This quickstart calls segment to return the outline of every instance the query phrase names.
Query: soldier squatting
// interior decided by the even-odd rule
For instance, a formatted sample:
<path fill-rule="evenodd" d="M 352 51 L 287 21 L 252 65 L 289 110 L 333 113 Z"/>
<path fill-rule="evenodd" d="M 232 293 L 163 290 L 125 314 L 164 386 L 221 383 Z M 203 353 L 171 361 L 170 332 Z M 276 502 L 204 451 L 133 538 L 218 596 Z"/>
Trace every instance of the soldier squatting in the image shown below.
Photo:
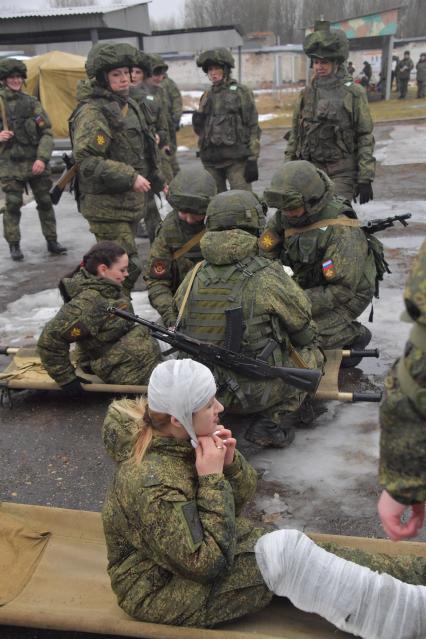
<path fill-rule="evenodd" d="M 59 283 L 64 305 L 43 330 L 37 346 L 45 368 L 69 396 L 84 394 L 70 357 L 70 346 L 76 343 L 78 364 L 108 383 L 143 384 L 163 366 L 160 348 L 147 329 L 108 314 L 109 305 L 131 310 L 131 291 L 142 272 L 135 240 L 137 224 L 144 218 L 152 247 L 144 276 L 150 300 L 165 325 L 191 337 L 262 359 L 274 366 L 323 368 L 325 348 L 366 348 L 372 333 L 357 320 L 370 304 L 386 269 L 381 242 L 363 232 L 350 201 L 371 201 L 375 168 L 373 126 L 364 89 L 354 84 L 345 65 L 349 50 L 346 36 L 321 22 L 303 44 L 313 68 L 313 79 L 299 96 L 282 166 L 278 167 L 262 199 L 251 191 L 257 178 L 260 140 L 257 111 L 251 90 L 232 79 L 233 55 L 222 48 L 201 52 L 196 61 L 212 82 L 193 117 L 201 164 L 196 169 L 179 171 L 176 156 L 176 135 L 182 110 L 181 94 L 166 73 L 168 65 L 158 56 L 145 54 L 126 44 L 96 44 L 89 53 L 86 64 L 87 78 L 78 87 L 76 108 L 69 121 L 78 178 L 79 208 L 97 241 L 75 270 Z M 239 510 L 255 491 L 254 471 L 237 451 L 226 457 L 233 435 L 226 427 L 207 444 L 225 452 L 215 466 L 201 460 L 206 442 L 194 454 L 185 431 L 175 431 L 174 413 L 153 408 L 149 400 L 115 402 L 107 414 L 103 435 L 108 452 L 119 462 L 116 481 L 107 498 L 104 514 L 112 586 L 124 611 L 140 619 L 180 625 L 210 626 L 267 605 L 273 589 L 253 559 L 253 548 L 265 533 L 239 517 Z M 424 421 L 426 417 L 426 247 L 424 243 L 405 288 L 406 319 L 414 324 L 404 354 L 389 372 L 380 417 L 382 426 L 380 479 L 383 489 L 379 511 L 387 533 L 394 538 L 416 534 L 423 522 L 426 493 Z M 38 101 L 21 91 L 27 71 L 22 63 L 11 59 L 0 62 L 0 179 L 6 198 L 2 227 L 13 260 L 21 260 L 19 224 L 23 190 L 28 183 L 33 191 L 49 252 L 59 254 L 67 250 L 57 242 L 55 217 L 48 193 L 52 134 L 48 117 Z M 260 446 L 286 447 L 295 437 L 294 415 L 311 402 L 305 393 L 277 379 L 262 382 L 212 365 L 217 391 L 215 424 L 219 413 L 247 416 L 247 439 Z M 425 569 L 329 547 L 335 553 L 412 583 L 425 584 Z M 153 196 L 163 191 L 173 209 L 161 222 Z M 130 524 L 143 511 L 143 551 L 134 546 L 135 532 Z M 169 520 L 173 521 L 179 556 L 168 555 Z M 392 514 L 408 507 L 411 515 L 407 524 L 398 524 Z M 419 95 L 424 95 L 423 58 L 417 67 Z M 167 367 L 190 371 L 192 364 L 182 359 Z M 180 512 L 162 507 L 167 502 L 182 502 Z M 145 427 L 151 432 L 148 443 L 137 444 Z M 203 530 L 216 540 L 214 552 L 206 543 Z M 123 464 L 134 455 L 140 460 L 136 465 Z M 360 360 L 352 357 L 345 365 L 355 366 Z M 283 264 L 292 268 L 293 278 L 285 273 Z M 266 220 L 268 205 L 276 211 Z M 135 486 L 141 503 L 135 503 Z"/>

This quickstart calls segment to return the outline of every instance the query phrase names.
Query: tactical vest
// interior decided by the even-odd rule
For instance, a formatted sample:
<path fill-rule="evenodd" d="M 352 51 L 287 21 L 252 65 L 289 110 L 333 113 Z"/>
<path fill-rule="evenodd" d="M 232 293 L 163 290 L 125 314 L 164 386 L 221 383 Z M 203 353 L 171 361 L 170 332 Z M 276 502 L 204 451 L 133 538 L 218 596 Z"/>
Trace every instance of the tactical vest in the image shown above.
<path fill-rule="evenodd" d="M 269 353 L 265 358 L 271 365 L 283 366 L 282 349 L 287 347 L 287 338 L 281 333 L 278 321 L 275 317 L 265 313 L 259 314 L 255 306 L 247 300 L 243 303 L 244 290 L 251 278 L 257 273 L 270 265 L 269 259 L 258 256 L 250 256 L 239 262 L 228 265 L 220 265 L 205 264 L 199 269 L 189 296 L 180 326 L 183 333 L 191 337 L 246 354 L 250 356 L 263 358 L 262 353 Z M 214 371 L 220 389 L 226 388 L 237 395 L 243 406 L 247 403 L 236 377 L 232 371 L 219 368 Z M 227 316 L 227 311 L 242 309 L 239 326 L 234 326 Z M 238 335 L 242 336 L 240 341 Z"/>
<path fill-rule="evenodd" d="M 234 81 L 209 89 L 202 97 L 199 111 L 205 115 L 202 132 L 200 136 L 200 154 L 203 160 L 209 161 L 244 158 L 249 156 L 248 146 L 250 138 L 250 132 L 248 126 L 248 116 L 246 106 L 240 86 Z"/>
<path fill-rule="evenodd" d="M 150 175 L 158 166 L 158 152 L 154 137 L 143 118 L 136 103 L 130 98 L 127 104 L 128 108 L 127 114 L 123 116 L 123 109 L 117 101 L 109 100 L 102 98 L 90 98 L 81 102 L 71 116 L 69 122 L 71 140 L 73 140 L 75 121 L 84 104 L 94 105 L 100 110 L 107 121 L 112 135 L 112 141 L 107 151 L 107 158 L 116 161 L 128 164 L 144 176 Z M 90 192 L 90 185 L 85 185 L 84 191 Z"/>
<path fill-rule="evenodd" d="M 180 224 L 177 211 L 174 211 L 174 214 L 163 221 L 162 232 L 164 239 L 172 254 L 173 254 L 188 242 L 192 238 L 194 234 L 185 233 L 184 227 Z M 199 243 L 198 243 L 187 250 L 183 257 L 189 260 L 195 264 L 203 259 Z"/>
<path fill-rule="evenodd" d="M 40 130 L 36 123 L 35 114 L 35 108 L 36 102 L 34 98 L 24 93 L 20 92 L 16 94 L 16 99 L 8 100 L 6 95 L 1 95 L 3 100 L 9 121 L 9 125 L 15 134 L 11 142 L 10 158 L 15 161 L 35 159 L 37 149 L 40 139 Z"/>
<path fill-rule="evenodd" d="M 304 92 L 300 111 L 298 144 L 296 152 L 297 158 L 320 164 L 334 163 L 344 159 L 348 159 L 356 153 L 356 142 L 352 112 L 353 106 L 353 98 L 348 88 L 342 81 L 335 77 L 316 79 L 312 86 L 306 88 Z"/>

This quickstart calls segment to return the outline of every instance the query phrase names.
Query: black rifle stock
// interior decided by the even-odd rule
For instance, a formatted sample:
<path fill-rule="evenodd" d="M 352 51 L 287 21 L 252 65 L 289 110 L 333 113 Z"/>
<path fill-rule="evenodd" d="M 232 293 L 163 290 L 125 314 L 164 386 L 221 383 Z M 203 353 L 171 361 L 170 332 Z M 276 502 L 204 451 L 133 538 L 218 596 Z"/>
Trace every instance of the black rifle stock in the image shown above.
<path fill-rule="evenodd" d="M 361 226 L 362 230 L 368 234 L 373 234 L 379 232 L 388 228 L 394 226 L 395 222 L 400 222 L 403 226 L 407 227 L 409 223 L 405 222 L 413 216 L 410 212 L 405 214 L 392 216 L 387 218 L 380 218 L 368 221 L 366 224 Z"/>
<path fill-rule="evenodd" d="M 72 183 L 77 174 L 77 166 L 70 158 L 65 152 L 62 157 L 66 166 L 65 170 L 63 172 L 58 180 L 49 192 L 51 200 L 54 205 L 58 204 L 65 188 L 67 184 Z"/>
<path fill-rule="evenodd" d="M 149 328 L 154 337 L 169 344 L 174 348 L 193 356 L 197 360 L 210 365 L 215 365 L 232 370 L 245 376 L 263 380 L 267 379 L 280 378 L 286 383 L 305 392 L 314 393 L 317 389 L 321 378 L 323 374 L 321 370 L 315 369 L 292 368 L 272 366 L 263 361 L 242 354 L 229 351 L 224 348 L 195 339 L 173 330 L 167 329 L 155 323 L 123 310 L 110 306 L 107 310 L 112 314 L 132 322 L 136 322 Z"/>

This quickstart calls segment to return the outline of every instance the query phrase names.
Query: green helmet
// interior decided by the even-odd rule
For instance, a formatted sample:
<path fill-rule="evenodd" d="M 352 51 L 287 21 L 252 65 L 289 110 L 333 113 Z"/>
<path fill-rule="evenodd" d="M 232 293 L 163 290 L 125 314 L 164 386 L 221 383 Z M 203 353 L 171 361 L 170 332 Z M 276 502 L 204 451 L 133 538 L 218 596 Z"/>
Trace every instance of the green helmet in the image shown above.
<path fill-rule="evenodd" d="M 137 61 L 139 53 L 137 49 L 126 43 L 113 44 L 100 42 L 93 46 L 89 52 L 85 66 L 88 77 L 92 79 L 95 78 L 102 84 L 104 84 L 104 74 L 113 69 L 121 67 L 126 67 L 130 68 L 137 65 Z"/>
<path fill-rule="evenodd" d="M 216 65 L 230 69 L 235 67 L 235 63 L 234 58 L 230 50 L 226 48 L 216 48 L 218 49 L 207 50 L 201 53 L 198 57 L 196 61 L 197 66 L 202 68 L 206 74 L 210 65 Z"/>
<path fill-rule="evenodd" d="M 273 175 L 270 188 L 265 190 L 264 196 L 269 206 L 283 210 L 292 210 L 303 207 L 306 214 L 299 219 L 301 224 L 307 224 L 312 222 L 314 217 L 319 213 L 333 196 L 333 185 L 329 177 L 322 171 L 309 162 L 302 160 L 286 162 Z"/>
<path fill-rule="evenodd" d="M 24 79 L 27 78 L 27 69 L 25 64 L 21 61 L 14 58 L 6 58 L 0 61 L 0 80 L 4 80 L 9 76 L 14 74 L 22 76 Z"/>
<path fill-rule="evenodd" d="M 169 68 L 167 64 L 164 60 L 160 55 L 151 53 L 152 54 L 148 54 L 149 59 L 151 64 L 152 74 L 156 74 L 154 73 L 157 72 L 157 74 L 165 73 L 168 69 Z"/>
<path fill-rule="evenodd" d="M 304 41 L 304 50 L 306 55 L 312 58 L 316 58 L 327 59 L 338 63 L 342 63 L 348 58 L 349 52 L 349 43 L 345 33 L 341 30 L 330 30 L 330 23 L 325 21 L 320 21 L 315 24 L 315 28 L 314 32 L 307 35 Z"/>
<path fill-rule="evenodd" d="M 136 61 L 133 66 L 137 67 L 143 70 L 144 74 L 148 77 L 152 75 L 152 67 L 150 57 L 149 55 L 142 51 L 138 51 Z"/>
<path fill-rule="evenodd" d="M 178 211 L 182 211 L 199 215 L 205 215 L 210 201 L 217 193 L 216 183 L 211 174 L 201 167 L 193 169 L 188 168 L 180 170 L 170 183 L 167 198 L 172 207 Z"/>
<path fill-rule="evenodd" d="M 232 190 L 219 193 L 211 201 L 207 209 L 206 218 L 206 227 L 208 231 L 218 231 L 238 228 L 258 233 L 265 226 L 265 218 L 266 206 L 253 192 L 242 190 Z"/>

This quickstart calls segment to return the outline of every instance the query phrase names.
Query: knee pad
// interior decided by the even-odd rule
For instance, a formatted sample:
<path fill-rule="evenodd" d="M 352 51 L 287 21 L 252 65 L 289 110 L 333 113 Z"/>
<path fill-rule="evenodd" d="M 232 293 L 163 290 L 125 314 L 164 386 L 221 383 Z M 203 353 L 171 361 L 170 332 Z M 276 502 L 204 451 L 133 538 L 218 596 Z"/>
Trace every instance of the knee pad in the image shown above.
<path fill-rule="evenodd" d="M 21 192 L 6 192 L 6 210 L 10 213 L 14 214 L 19 213 L 21 208 L 23 204 L 23 198 Z"/>

